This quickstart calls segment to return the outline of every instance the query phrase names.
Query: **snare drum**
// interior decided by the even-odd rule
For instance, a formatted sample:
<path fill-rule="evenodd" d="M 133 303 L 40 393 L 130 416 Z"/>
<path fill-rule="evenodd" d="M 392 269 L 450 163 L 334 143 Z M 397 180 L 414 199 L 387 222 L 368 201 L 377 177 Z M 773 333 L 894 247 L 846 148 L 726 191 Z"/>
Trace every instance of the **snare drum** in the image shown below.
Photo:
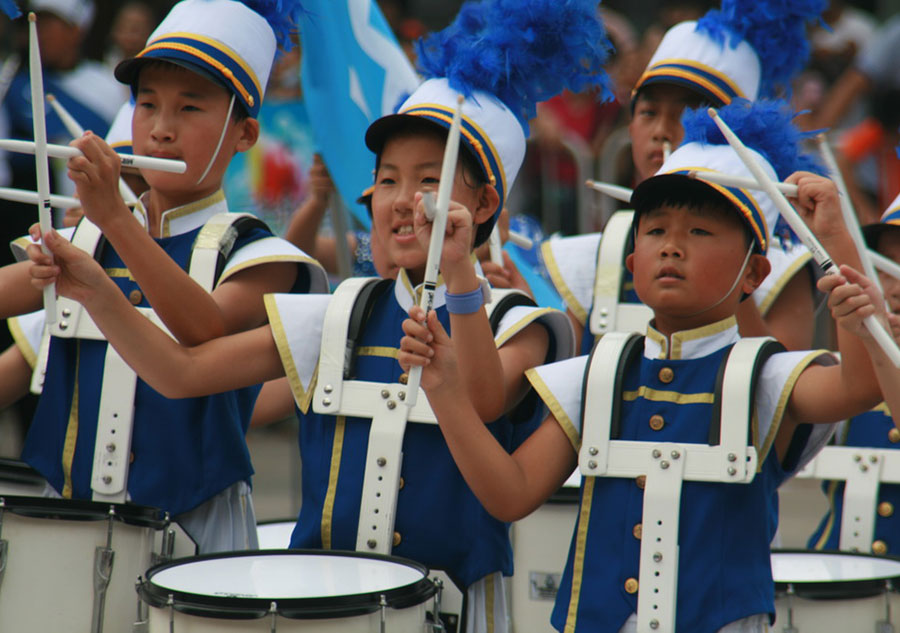
<path fill-rule="evenodd" d="M 0 458 L 0 495 L 41 496 L 46 486 L 46 480 L 36 471 L 22 461 Z"/>
<path fill-rule="evenodd" d="M 258 546 L 260 550 L 277 549 L 288 549 L 290 542 L 292 533 L 296 525 L 296 519 L 278 520 L 260 522 L 257 526 Z"/>
<path fill-rule="evenodd" d="M 152 567 L 138 587 L 141 598 L 148 606 L 149 633 L 218 633 L 249 630 L 246 620 L 270 618 L 266 631 L 304 631 L 353 633 L 378 631 L 383 620 L 388 632 L 423 632 L 426 623 L 428 602 L 437 591 L 424 566 L 401 558 L 352 552 L 299 550 L 271 551 L 237 552 L 178 560 Z"/>
<path fill-rule="evenodd" d="M 155 508 L 126 504 L 112 504 L 33 497 L 0 496 L 0 631 L 52 631 L 119 632 L 132 630 L 136 618 L 138 601 L 134 593 L 136 580 L 152 563 L 152 549 L 156 532 L 166 525 Z"/>
<path fill-rule="evenodd" d="M 825 552 L 802 550 L 774 550 L 771 556 L 776 592 L 776 630 L 792 626 L 800 633 L 820 633 L 876 630 L 876 623 L 890 620 L 890 613 L 900 614 L 900 595 L 895 590 L 900 587 L 900 559 L 848 552 Z"/>

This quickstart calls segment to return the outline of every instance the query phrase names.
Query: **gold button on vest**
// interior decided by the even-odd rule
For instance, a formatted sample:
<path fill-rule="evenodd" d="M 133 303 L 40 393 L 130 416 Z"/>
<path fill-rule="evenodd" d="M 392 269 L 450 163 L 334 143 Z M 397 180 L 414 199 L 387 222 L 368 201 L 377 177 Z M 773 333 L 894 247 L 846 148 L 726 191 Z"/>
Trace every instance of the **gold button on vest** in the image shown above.
<path fill-rule="evenodd" d="M 134 305 L 138 305 L 143 301 L 143 296 L 140 290 L 134 289 L 129 294 L 129 298 L 130 302 Z"/>
<path fill-rule="evenodd" d="M 889 502 L 883 502 L 878 505 L 878 514 L 882 517 L 889 517 L 893 515 L 894 511 L 894 506 Z"/>
<path fill-rule="evenodd" d="M 886 554 L 888 550 L 888 546 L 884 541 L 880 540 L 876 540 L 872 545 L 872 552 L 877 555 L 882 555 Z"/>
<path fill-rule="evenodd" d="M 630 594 L 634 594 L 638 592 L 639 586 L 638 580 L 634 578 L 628 578 L 624 584 L 625 591 Z"/>
<path fill-rule="evenodd" d="M 658 376 L 660 381 L 667 384 L 672 382 L 674 378 L 674 371 L 668 367 L 663 367 L 659 372 Z"/>
<path fill-rule="evenodd" d="M 633 537 L 639 540 L 642 538 L 642 523 L 638 523 L 634 525 L 633 530 Z"/>
<path fill-rule="evenodd" d="M 664 427 L 665 423 L 664 418 L 660 415 L 652 415 L 649 420 L 649 425 L 652 430 L 656 431 L 660 431 Z"/>

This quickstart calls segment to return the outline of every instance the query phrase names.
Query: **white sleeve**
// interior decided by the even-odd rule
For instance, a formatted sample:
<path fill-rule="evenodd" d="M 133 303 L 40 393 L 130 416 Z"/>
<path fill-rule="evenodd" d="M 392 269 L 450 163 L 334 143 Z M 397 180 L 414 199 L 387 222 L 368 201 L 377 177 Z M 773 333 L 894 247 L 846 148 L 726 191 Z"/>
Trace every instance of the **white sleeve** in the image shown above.
<path fill-rule="evenodd" d="M 592 304 L 596 272 L 598 251 L 601 237 L 600 232 L 586 235 L 570 237 L 553 236 L 542 244 L 541 251 L 545 265 L 555 288 L 563 299 L 567 307 L 583 325 L 587 323 L 587 317 Z"/>

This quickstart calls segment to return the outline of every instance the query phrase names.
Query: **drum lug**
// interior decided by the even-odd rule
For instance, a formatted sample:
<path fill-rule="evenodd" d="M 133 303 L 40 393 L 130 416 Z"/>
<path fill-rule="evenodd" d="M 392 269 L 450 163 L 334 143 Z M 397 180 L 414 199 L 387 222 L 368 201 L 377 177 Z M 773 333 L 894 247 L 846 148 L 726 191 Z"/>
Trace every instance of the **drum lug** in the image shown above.
<path fill-rule="evenodd" d="M 274 600 L 270 603 L 271 625 L 270 633 L 277 633 L 276 629 L 277 627 L 277 604 Z"/>
<path fill-rule="evenodd" d="M 387 602 L 383 593 L 380 597 L 380 633 L 386 633 L 386 616 Z"/>
<path fill-rule="evenodd" d="M 0 539 L 0 587 L 2 587 L 2 583 L 7 563 L 8 555 L 8 541 Z M 3 498 L 0 498 L 0 536 L 2 536 L 2 529 L 4 509 L 4 502 Z"/>
<path fill-rule="evenodd" d="M 91 633 L 102 633 L 106 594 L 113 568 L 115 553 L 110 547 L 96 547 L 95 554 L 93 582 L 94 588 L 94 598 Z"/>
<path fill-rule="evenodd" d="M 783 629 L 783 633 L 799 633 L 799 631 L 793 624 L 793 597 L 795 593 L 793 584 L 788 584 L 786 593 L 787 599 L 787 605 L 788 623 Z"/>
<path fill-rule="evenodd" d="M 440 615 L 441 613 L 441 603 L 443 588 L 443 584 L 442 580 L 438 578 L 434 578 L 432 581 L 437 589 L 434 600 L 433 621 L 431 629 L 432 633 L 443 633 L 444 629 L 443 622 Z"/>
<path fill-rule="evenodd" d="M 893 584 L 889 578 L 886 582 L 884 594 L 885 600 L 885 619 L 875 623 L 875 633 L 895 633 L 895 629 L 892 623 L 891 608 L 890 595 L 894 590 Z"/>
<path fill-rule="evenodd" d="M 143 578 L 139 576 L 135 584 L 135 588 L 137 595 L 137 606 L 136 619 L 132 628 L 132 633 L 149 633 L 149 615 L 140 595 L 140 590 L 143 584 Z"/>

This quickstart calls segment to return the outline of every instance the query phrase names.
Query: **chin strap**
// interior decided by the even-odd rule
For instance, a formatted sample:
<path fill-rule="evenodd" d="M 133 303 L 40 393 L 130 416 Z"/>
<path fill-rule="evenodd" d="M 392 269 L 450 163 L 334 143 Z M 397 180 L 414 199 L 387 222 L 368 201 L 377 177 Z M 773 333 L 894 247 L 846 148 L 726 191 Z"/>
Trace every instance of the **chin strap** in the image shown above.
<path fill-rule="evenodd" d="M 215 150 L 206 168 L 201 176 L 195 185 L 200 185 L 206 177 L 211 169 L 217 157 L 223 143 L 228 127 L 229 122 L 231 118 L 235 101 L 235 95 L 232 94 L 228 110 L 222 130 Z"/>
<path fill-rule="evenodd" d="M 754 247 L 752 243 L 749 247 L 741 267 L 738 272 L 733 283 L 727 292 L 717 301 L 710 306 L 687 316 L 691 317 L 696 316 L 702 313 L 713 309 L 722 303 L 734 291 L 740 280 L 748 263 Z"/>

